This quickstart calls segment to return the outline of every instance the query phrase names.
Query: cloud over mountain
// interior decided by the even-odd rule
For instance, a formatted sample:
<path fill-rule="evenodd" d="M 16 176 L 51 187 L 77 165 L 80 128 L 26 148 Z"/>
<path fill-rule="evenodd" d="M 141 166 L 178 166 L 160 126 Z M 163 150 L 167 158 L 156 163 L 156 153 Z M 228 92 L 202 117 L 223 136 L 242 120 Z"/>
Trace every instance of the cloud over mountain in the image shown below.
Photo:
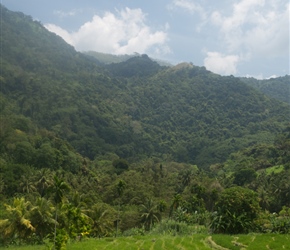
<path fill-rule="evenodd" d="M 203 51 L 205 51 L 203 63 L 208 69 L 220 74 L 237 74 L 241 64 L 255 60 L 262 62 L 268 60 L 270 61 L 289 54 L 289 0 L 235 0 L 227 2 L 227 4 L 223 1 L 218 1 L 213 3 L 208 0 L 204 1 L 198 0 L 172 0 L 170 9 L 178 9 L 185 10 L 194 17 L 191 24 L 198 27 L 196 36 L 210 37 L 215 43 L 205 42 Z"/>
<path fill-rule="evenodd" d="M 120 11 L 116 11 L 116 14 L 111 12 L 107 12 L 102 16 L 94 15 L 91 21 L 84 23 L 77 31 L 69 32 L 62 28 L 53 24 L 46 24 L 45 27 L 49 30 L 59 35 L 70 44 L 80 51 L 85 51 L 92 50 L 106 53 L 121 54 L 130 54 L 135 52 L 142 53 L 161 53 L 168 53 L 170 50 L 166 43 L 168 38 L 167 39 L 166 27 L 162 30 L 154 30 L 146 24 L 146 14 L 140 9 L 134 9 L 126 8 Z"/>

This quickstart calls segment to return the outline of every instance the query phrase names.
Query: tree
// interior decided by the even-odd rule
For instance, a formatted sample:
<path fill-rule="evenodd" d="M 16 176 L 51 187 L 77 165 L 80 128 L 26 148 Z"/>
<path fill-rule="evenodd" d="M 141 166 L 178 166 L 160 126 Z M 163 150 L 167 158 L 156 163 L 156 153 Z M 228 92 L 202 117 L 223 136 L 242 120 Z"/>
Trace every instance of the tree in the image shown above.
<path fill-rule="evenodd" d="M 211 229 L 216 233 L 226 233 L 230 234 L 245 233 L 249 232 L 250 230 L 254 228 L 254 221 L 257 217 L 260 211 L 258 196 L 255 192 L 249 189 L 240 187 L 234 187 L 225 189 L 219 198 L 216 204 L 216 212 L 213 213 L 211 224 Z"/>
<path fill-rule="evenodd" d="M 31 175 L 29 178 L 27 175 L 23 175 L 21 178 L 19 185 L 20 190 L 18 190 L 24 193 L 28 193 L 26 194 L 32 193 L 36 191 L 36 187 L 34 186 L 34 182 L 32 180 Z"/>
<path fill-rule="evenodd" d="M 115 211 L 111 209 L 108 205 L 99 203 L 94 205 L 93 206 L 88 212 L 88 215 L 90 218 L 92 222 L 92 226 L 91 231 L 93 236 L 101 237 L 109 235 L 113 230 L 113 219 L 115 215 Z"/>
<path fill-rule="evenodd" d="M 122 180 L 119 180 L 119 181 L 116 187 L 117 189 L 117 193 L 119 197 L 121 197 L 123 193 L 126 186 L 126 182 Z"/>
<path fill-rule="evenodd" d="M 200 212 L 205 209 L 205 204 L 204 200 L 208 199 L 207 198 L 206 188 L 205 187 L 200 185 L 196 183 L 192 186 L 191 191 L 194 195 L 191 200 L 193 207 L 195 202 L 197 206 L 197 211 Z"/>
<path fill-rule="evenodd" d="M 181 194 L 176 194 L 174 197 L 174 198 L 170 207 L 169 217 L 171 217 L 172 216 L 174 211 L 181 205 L 182 199 Z"/>
<path fill-rule="evenodd" d="M 193 171 L 190 169 L 188 169 L 183 172 L 185 173 L 182 173 L 182 183 L 184 187 L 188 186 L 190 184 L 192 176 L 193 176 Z"/>
<path fill-rule="evenodd" d="M 53 195 L 53 200 L 55 203 L 57 205 L 61 203 L 62 203 L 65 193 L 66 192 L 70 190 L 70 188 L 68 184 L 62 179 L 60 179 L 55 175 L 53 178 L 53 182 L 49 189 L 50 189 L 50 191 Z"/>
<path fill-rule="evenodd" d="M 260 186 L 257 191 L 259 199 L 259 203 L 262 209 L 264 210 L 268 210 L 269 206 L 269 202 L 270 198 L 267 191 L 265 190 L 263 186 Z"/>
<path fill-rule="evenodd" d="M 89 219 L 89 217 L 84 213 L 85 211 L 80 207 L 75 206 L 73 205 L 75 204 L 69 203 L 64 205 L 64 206 L 66 221 L 65 223 L 66 229 L 70 237 L 74 238 L 79 235 L 82 235 L 88 233 Z"/>
<path fill-rule="evenodd" d="M 45 236 L 50 233 L 51 233 L 56 222 L 53 218 L 53 212 L 54 208 L 49 200 L 44 199 L 46 198 L 41 197 L 37 199 L 35 205 L 32 207 L 31 212 L 31 222 L 33 226 L 34 226 L 36 230 L 35 233 L 39 238 L 41 242 Z"/>
<path fill-rule="evenodd" d="M 239 185 L 239 186 L 243 186 L 247 183 L 249 183 L 253 181 L 256 177 L 257 175 L 255 170 L 251 168 L 244 168 L 235 172 L 234 177 L 234 182 L 232 183 Z"/>
<path fill-rule="evenodd" d="M 117 238 L 118 230 L 118 226 L 120 218 L 120 207 L 121 209 L 120 204 L 121 200 L 120 199 L 123 193 L 126 186 L 126 182 L 122 180 L 119 180 L 118 184 L 116 185 L 117 193 L 119 198 L 118 211 L 118 216 L 116 222 L 116 236 Z"/>
<path fill-rule="evenodd" d="M 141 218 L 146 230 L 150 231 L 153 225 L 160 220 L 160 214 L 159 210 L 158 205 L 156 205 L 152 199 L 147 199 L 145 203 L 140 205 Z"/>
<path fill-rule="evenodd" d="M 35 228 L 32 224 L 30 220 L 30 210 L 31 204 L 23 198 L 14 198 L 13 203 L 13 205 L 5 205 L 9 218 L 8 219 L 0 220 L 0 231 L 1 233 L 4 237 L 4 239 L 8 239 L 17 236 L 21 239 L 27 239 L 29 235 L 31 235 L 34 231 L 35 233 Z"/>
<path fill-rule="evenodd" d="M 120 174 L 129 168 L 129 166 L 128 162 L 124 159 L 117 159 L 115 160 L 114 160 L 112 164 L 116 170 L 115 170 L 117 174 Z"/>
<path fill-rule="evenodd" d="M 36 182 L 35 186 L 36 186 L 38 191 L 42 198 L 46 193 L 46 192 L 48 189 L 52 184 L 51 180 L 52 178 L 51 174 L 50 169 L 46 168 L 43 168 L 37 172 L 36 178 Z"/>
<path fill-rule="evenodd" d="M 50 188 L 50 192 L 53 193 L 53 201 L 54 201 L 56 205 L 55 216 L 55 220 L 54 239 L 54 245 L 55 245 L 56 240 L 56 233 L 57 219 L 58 205 L 62 203 L 64 196 L 65 192 L 70 190 L 69 186 L 68 185 L 64 180 L 60 179 L 55 175 L 53 179 L 52 187 L 51 185 Z M 54 248 L 56 247 L 54 246 Z"/>

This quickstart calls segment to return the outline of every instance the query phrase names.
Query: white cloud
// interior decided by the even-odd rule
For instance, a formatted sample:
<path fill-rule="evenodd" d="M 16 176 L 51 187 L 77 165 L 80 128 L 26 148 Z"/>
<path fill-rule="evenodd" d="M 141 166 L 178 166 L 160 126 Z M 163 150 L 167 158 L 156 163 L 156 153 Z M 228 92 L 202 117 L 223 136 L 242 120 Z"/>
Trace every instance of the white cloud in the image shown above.
<path fill-rule="evenodd" d="M 242 0 L 232 6 L 232 13 L 229 15 L 224 15 L 219 11 L 214 11 L 211 16 L 212 23 L 220 28 L 220 40 L 225 43 L 225 46 L 228 52 L 235 53 L 238 51 L 252 56 L 269 57 L 282 55 L 289 52 L 289 5 L 288 0 L 277 1 L 271 0 Z"/>
<path fill-rule="evenodd" d="M 65 30 L 60 27 L 53 24 L 46 24 L 45 27 L 50 31 L 55 33 L 60 36 L 68 43 L 72 45 L 73 45 L 73 41 L 71 37 L 71 34 Z"/>
<path fill-rule="evenodd" d="M 289 54 L 289 15 L 290 5 L 288 0 L 240 0 L 235 2 L 232 6 L 230 14 L 224 14 L 221 10 L 212 12 L 211 17 L 211 21 L 218 29 L 218 39 L 220 46 L 219 50 L 223 53 L 213 52 L 208 52 L 203 64 L 211 70 L 217 73 L 224 74 L 236 74 L 238 65 L 242 61 L 260 60 L 260 62 L 272 60 Z"/>
<path fill-rule="evenodd" d="M 289 19 L 290 3 L 284 10 L 275 12 L 271 10 L 262 17 L 261 18 L 261 22 L 250 30 L 244 32 L 243 42 L 249 51 L 259 56 L 274 57 L 289 54 Z"/>
<path fill-rule="evenodd" d="M 154 31 L 146 24 L 146 16 L 141 9 L 133 9 L 127 8 L 118 12 L 115 14 L 111 12 L 107 12 L 102 16 L 95 15 L 92 20 L 84 24 L 75 32 L 69 32 L 55 25 L 50 24 L 44 25 L 47 29 L 59 35 L 78 50 L 83 51 L 92 50 L 106 53 L 121 54 L 130 54 L 135 52 L 142 53 L 168 53 L 170 50 L 166 43 L 167 41 L 167 35 L 166 30 L 169 26 L 165 26 L 164 30 Z"/>
<path fill-rule="evenodd" d="M 252 75 L 246 74 L 245 78 L 246 77 L 248 78 L 252 78 L 252 77 L 259 80 L 262 80 L 267 79 L 265 80 L 273 78 L 277 78 L 279 76 L 275 75 L 276 74 L 266 77 L 261 73 L 257 75 Z"/>
<path fill-rule="evenodd" d="M 237 55 L 225 55 L 218 52 L 207 52 L 207 56 L 204 60 L 204 64 L 207 69 L 215 73 L 226 75 L 236 74 L 237 72 L 237 65 L 241 58 Z"/>

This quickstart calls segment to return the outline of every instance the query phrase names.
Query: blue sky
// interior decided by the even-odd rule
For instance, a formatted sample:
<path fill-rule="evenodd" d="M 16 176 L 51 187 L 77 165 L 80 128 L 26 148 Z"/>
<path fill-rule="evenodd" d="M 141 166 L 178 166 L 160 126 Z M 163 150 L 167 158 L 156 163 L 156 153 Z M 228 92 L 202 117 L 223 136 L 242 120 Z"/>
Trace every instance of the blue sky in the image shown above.
<path fill-rule="evenodd" d="M 145 53 L 154 58 L 162 59 L 175 64 L 186 61 L 198 66 L 204 66 L 208 69 L 221 75 L 252 76 L 258 78 L 267 78 L 273 76 L 281 76 L 289 74 L 289 0 L 160 0 L 156 1 L 126 0 L 121 1 L 113 0 L 100 1 L 92 0 L 7 0 L 0 0 L 3 5 L 14 11 L 21 11 L 39 21 L 49 30 L 56 33 L 73 46 L 79 51 L 85 51 L 92 50 L 106 53 L 119 54 Z"/>

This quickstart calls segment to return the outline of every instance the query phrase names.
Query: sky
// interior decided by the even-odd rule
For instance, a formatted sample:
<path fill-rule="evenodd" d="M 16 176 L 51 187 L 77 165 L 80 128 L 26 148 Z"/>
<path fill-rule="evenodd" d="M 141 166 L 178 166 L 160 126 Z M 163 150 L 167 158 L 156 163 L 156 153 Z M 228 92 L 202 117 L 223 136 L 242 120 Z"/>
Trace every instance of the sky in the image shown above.
<path fill-rule="evenodd" d="M 40 21 L 48 30 L 57 34 L 78 51 L 95 51 L 113 54 L 147 54 L 153 58 L 164 60 L 173 64 L 184 62 L 190 62 L 198 66 L 205 66 L 208 70 L 223 75 L 246 76 L 261 79 L 280 76 L 289 75 L 289 41 L 290 5 L 289 0 L 160 0 L 156 1 L 126 0 L 26 0 L 0 0 L 3 5 L 13 11 L 19 11 L 31 16 L 35 20 Z"/>

